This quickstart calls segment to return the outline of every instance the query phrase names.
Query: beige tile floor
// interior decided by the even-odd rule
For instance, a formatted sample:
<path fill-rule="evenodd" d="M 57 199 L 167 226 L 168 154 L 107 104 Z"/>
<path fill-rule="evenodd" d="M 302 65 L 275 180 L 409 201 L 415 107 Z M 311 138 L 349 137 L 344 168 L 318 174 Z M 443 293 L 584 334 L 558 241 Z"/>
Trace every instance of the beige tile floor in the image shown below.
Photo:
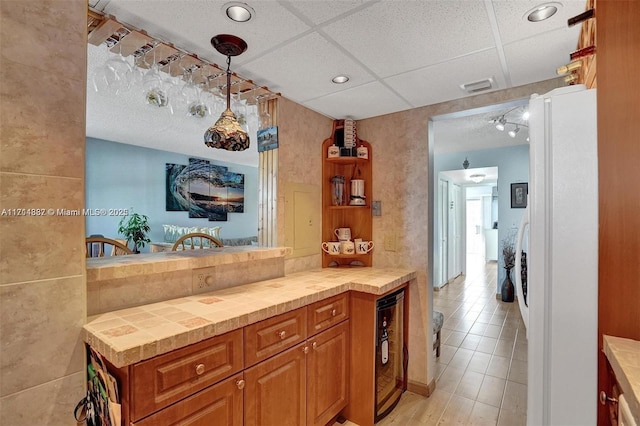
<path fill-rule="evenodd" d="M 511 426 L 526 425 L 527 393 L 527 342 L 517 303 L 505 303 L 495 296 L 497 275 L 496 262 L 486 264 L 481 261 L 470 261 L 466 277 L 460 277 L 439 291 L 434 292 L 434 308 L 444 313 L 445 318 L 441 336 L 442 341 L 441 354 L 436 363 L 436 391 L 428 398 L 408 392 L 404 393 L 398 405 L 391 414 L 379 422 L 377 426 L 404 425 L 435 425 L 442 424 Z"/>

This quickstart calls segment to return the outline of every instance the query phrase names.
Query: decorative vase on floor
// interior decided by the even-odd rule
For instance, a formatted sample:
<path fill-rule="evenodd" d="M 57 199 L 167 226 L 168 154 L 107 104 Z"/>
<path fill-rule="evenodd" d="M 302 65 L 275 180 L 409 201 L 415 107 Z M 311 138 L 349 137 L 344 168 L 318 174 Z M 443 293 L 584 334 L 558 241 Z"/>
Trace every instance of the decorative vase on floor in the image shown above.
<path fill-rule="evenodd" d="M 505 268 L 506 272 L 506 276 L 502 284 L 501 290 L 502 302 L 514 302 L 514 286 L 512 281 L 510 277 L 510 272 L 511 268 Z"/>

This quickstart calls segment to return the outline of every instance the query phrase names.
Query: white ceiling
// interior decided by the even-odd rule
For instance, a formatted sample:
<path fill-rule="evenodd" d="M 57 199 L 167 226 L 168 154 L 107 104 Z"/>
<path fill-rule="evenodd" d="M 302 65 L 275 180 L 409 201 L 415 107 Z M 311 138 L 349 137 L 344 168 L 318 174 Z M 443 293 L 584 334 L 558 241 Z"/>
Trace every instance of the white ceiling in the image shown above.
<path fill-rule="evenodd" d="M 569 62 L 569 53 L 576 48 L 581 25 L 567 28 L 567 19 L 584 11 L 587 0 L 562 0 L 557 14 L 547 21 L 532 24 L 523 18 L 526 12 L 541 4 L 542 0 L 415 0 L 329 1 L 295 0 L 291 1 L 245 0 L 257 13 L 248 23 L 236 23 L 225 17 L 223 5 L 228 2 L 217 0 L 90 0 L 91 6 L 155 37 L 211 62 L 224 65 L 226 59 L 210 45 L 211 36 L 223 33 L 234 34 L 244 39 L 249 47 L 245 53 L 232 59 L 231 67 L 234 72 L 315 111 L 332 118 L 362 119 L 470 96 L 458 86 L 492 77 L 495 84 L 493 91 L 554 78 L 556 68 Z M 210 123 L 196 125 L 192 136 L 185 130 L 174 135 L 171 128 L 183 126 L 164 122 L 164 131 L 145 129 L 132 138 L 126 135 L 130 130 L 121 129 L 122 136 L 107 133 L 116 131 L 108 109 L 119 108 L 123 117 L 139 117 L 132 109 L 137 102 L 110 102 L 88 90 L 87 135 L 130 143 L 131 139 L 166 139 L 168 145 L 201 144 L 202 135 Z M 351 81 L 342 85 L 331 84 L 331 78 L 338 74 L 347 74 Z M 92 54 L 90 45 L 89 74 L 100 56 Z M 494 112 L 479 118 L 483 123 L 495 116 Z"/>

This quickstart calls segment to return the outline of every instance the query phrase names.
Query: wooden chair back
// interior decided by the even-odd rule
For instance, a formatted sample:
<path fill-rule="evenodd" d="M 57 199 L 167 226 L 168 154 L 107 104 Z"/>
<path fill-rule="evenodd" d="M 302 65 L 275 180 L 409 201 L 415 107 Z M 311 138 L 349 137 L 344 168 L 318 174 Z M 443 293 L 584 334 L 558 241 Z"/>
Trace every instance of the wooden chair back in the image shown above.
<path fill-rule="evenodd" d="M 175 242 L 172 248 L 172 251 L 177 251 L 180 247 L 182 251 L 188 249 L 194 249 L 198 246 L 197 248 L 202 249 L 206 249 L 212 247 L 223 247 L 223 243 L 216 238 L 208 234 L 195 232 L 183 235 Z M 209 242 L 208 246 L 204 245 L 205 240 Z"/>
<path fill-rule="evenodd" d="M 102 237 L 87 237 L 85 241 L 86 249 L 86 258 L 95 257 L 102 257 L 111 255 L 112 256 L 133 254 L 132 250 L 129 249 L 126 244 L 126 240 L 119 240 Z M 109 246 L 111 247 L 110 254 L 106 254 Z M 97 247 L 97 253 L 94 252 Z"/>

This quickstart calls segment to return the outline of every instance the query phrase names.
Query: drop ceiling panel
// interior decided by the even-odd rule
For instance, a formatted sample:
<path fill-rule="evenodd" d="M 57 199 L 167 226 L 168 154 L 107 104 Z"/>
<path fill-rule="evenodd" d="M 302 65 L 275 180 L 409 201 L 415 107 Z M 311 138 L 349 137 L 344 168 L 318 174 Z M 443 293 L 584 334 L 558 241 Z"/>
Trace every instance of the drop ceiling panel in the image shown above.
<path fill-rule="evenodd" d="M 317 111 L 331 111 L 330 117 L 337 119 L 350 117 L 356 120 L 408 109 L 412 107 L 382 84 L 377 81 L 367 84 L 312 100 L 304 103 L 308 107 Z"/>
<path fill-rule="evenodd" d="M 575 50 L 581 25 L 568 29 L 565 20 L 584 11 L 587 0 L 560 0 L 563 6 L 557 15 L 548 21 L 533 24 L 522 19 L 523 14 L 541 2 L 534 0 L 338 0 L 325 1 L 293 0 L 283 1 L 243 0 L 256 10 L 256 17 L 247 23 L 235 23 L 226 18 L 222 6 L 229 0 L 90 0 L 89 4 L 125 23 L 218 65 L 225 66 L 225 58 L 210 46 L 211 37 L 220 33 L 234 34 L 246 40 L 249 46 L 247 52 L 233 59 L 231 67 L 234 72 L 329 117 L 362 119 L 440 102 L 472 96 L 461 91 L 458 86 L 493 76 L 499 89 L 508 87 L 497 52 L 504 51 L 511 87 L 556 78 L 555 69 L 569 61 L 569 53 Z M 207 149 L 202 143 L 202 133 L 211 123 L 192 123 L 176 124 L 175 120 L 153 120 L 147 117 L 148 107 L 124 96 L 108 102 L 94 93 L 88 93 L 87 118 L 88 135 L 100 138 L 148 143 L 153 140 L 157 147 L 184 153 L 187 147 L 205 151 L 188 153 L 206 158 L 229 155 L 223 151 Z M 351 81 L 343 85 L 332 85 L 329 79 L 339 73 L 349 74 Z M 114 125 L 131 116 L 137 119 L 137 129 Z M 89 54 L 88 70 L 105 62 Z M 241 165 L 246 163 L 238 153 L 230 153 Z"/>
<path fill-rule="evenodd" d="M 555 4 L 561 4 L 557 13 L 547 20 L 533 23 L 528 21 L 524 15 L 529 11 L 545 2 L 538 0 L 527 0 L 505 1 L 506 0 L 497 1 L 493 0 L 493 4 L 502 42 L 505 44 L 524 39 L 554 30 L 567 28 L 567 20 L 572 17 L 584 12 L 586 8 L 586 0 L 564 0 L 560 3 Z"/>
<path fill-rule="evenodd" d="M 270 89 L 276 92 L 282 92 L 288 97 L 302 102 L 328 94 L 342 90 L 342 85 L 338 85 L 331 82 L 331 78 L 339 74 L 347 74 L 350 78 L 349 85 L 358 86 L 373 81 L 373 77 L 355 61 L 346 55 L 334 45 L 316 33 L 312 33 L 280 48 L 250 63 L 251 70 L 259 70 L 259 75 L 254 75 L 250 70 L 243 74 L 247 77 L 266 82 Z M 306 56 L 294 65 L 282 59 L 299 56 L 299 52 L 313 52 L 313 55 Z"/>
<path fill-rule="evenodd" d="M 381 2 L 329 25 L 324 28 L 329 37 L 334 39 L 380 77 L 386 77 L 440 62 L 467 53 L 495 46 L 486 11 L 482 2 L 474 1 L 455 1 L 391 1 Z"/>
<path fill-rule="evenodd" d="M 363 0 L 349 1 L 290 1 L 284 2 L 286 7 L 293 8 L 303 15 L 307 19 L 314 24 L 317 25 L 345 14 L 353 13 L 357 10 L 365 8 L 374 4 L 379 0 L 371 1 L 361 1 Z"/>
<path fill-rule="evenodd" d="M 248 24 L 236 23 L 227 18 L 221 7 L 229 1 L 213 0 L 174 0 L 170 1 L 148 0 L 120 0 L 110 2 L 104 12 L 115 15 L 119 21 L 134 25 L 154 36 L 162 39 L 211 61 L 224 64 L 226 59 L 211 46 L 210 38 L 218 34 L 234 34 L 244 39 L 248 45 L 247 51 L 231 62 L 237 65 L 244 63 L 271 50 L 276 46 L 310 29 L 307 25 L 275 1 L 256 2 L 251 5 L 256 11 L 255 17 Z"/>
<path fill-rule="evenodd" d="M 385 81 L 402 96 L 415 106 L 429 105 L 449 100 L 461 98 L 468 95 L 457 86 L 464 83 L 468 83 L 490 77 L 494 77 L 494 87 L 491 91 L 505 88 L 505 84 L 497 54 L 494 48 L 486 51 L 466 56 L 400 75 L 387 78 Z"/>
<path fill-rule="evenodd" d="M 557 77 L 556 68 L 570 62 L 569 53 L 576 49 L 576 41 L 580 32 L 580 27 L 575 27 L 555 30 L 536 37 L 522 40 L 504 46 L 506 61 L 511 74 L 511 79 L 514 86 L 522 85 L 532 81 Z"/>

